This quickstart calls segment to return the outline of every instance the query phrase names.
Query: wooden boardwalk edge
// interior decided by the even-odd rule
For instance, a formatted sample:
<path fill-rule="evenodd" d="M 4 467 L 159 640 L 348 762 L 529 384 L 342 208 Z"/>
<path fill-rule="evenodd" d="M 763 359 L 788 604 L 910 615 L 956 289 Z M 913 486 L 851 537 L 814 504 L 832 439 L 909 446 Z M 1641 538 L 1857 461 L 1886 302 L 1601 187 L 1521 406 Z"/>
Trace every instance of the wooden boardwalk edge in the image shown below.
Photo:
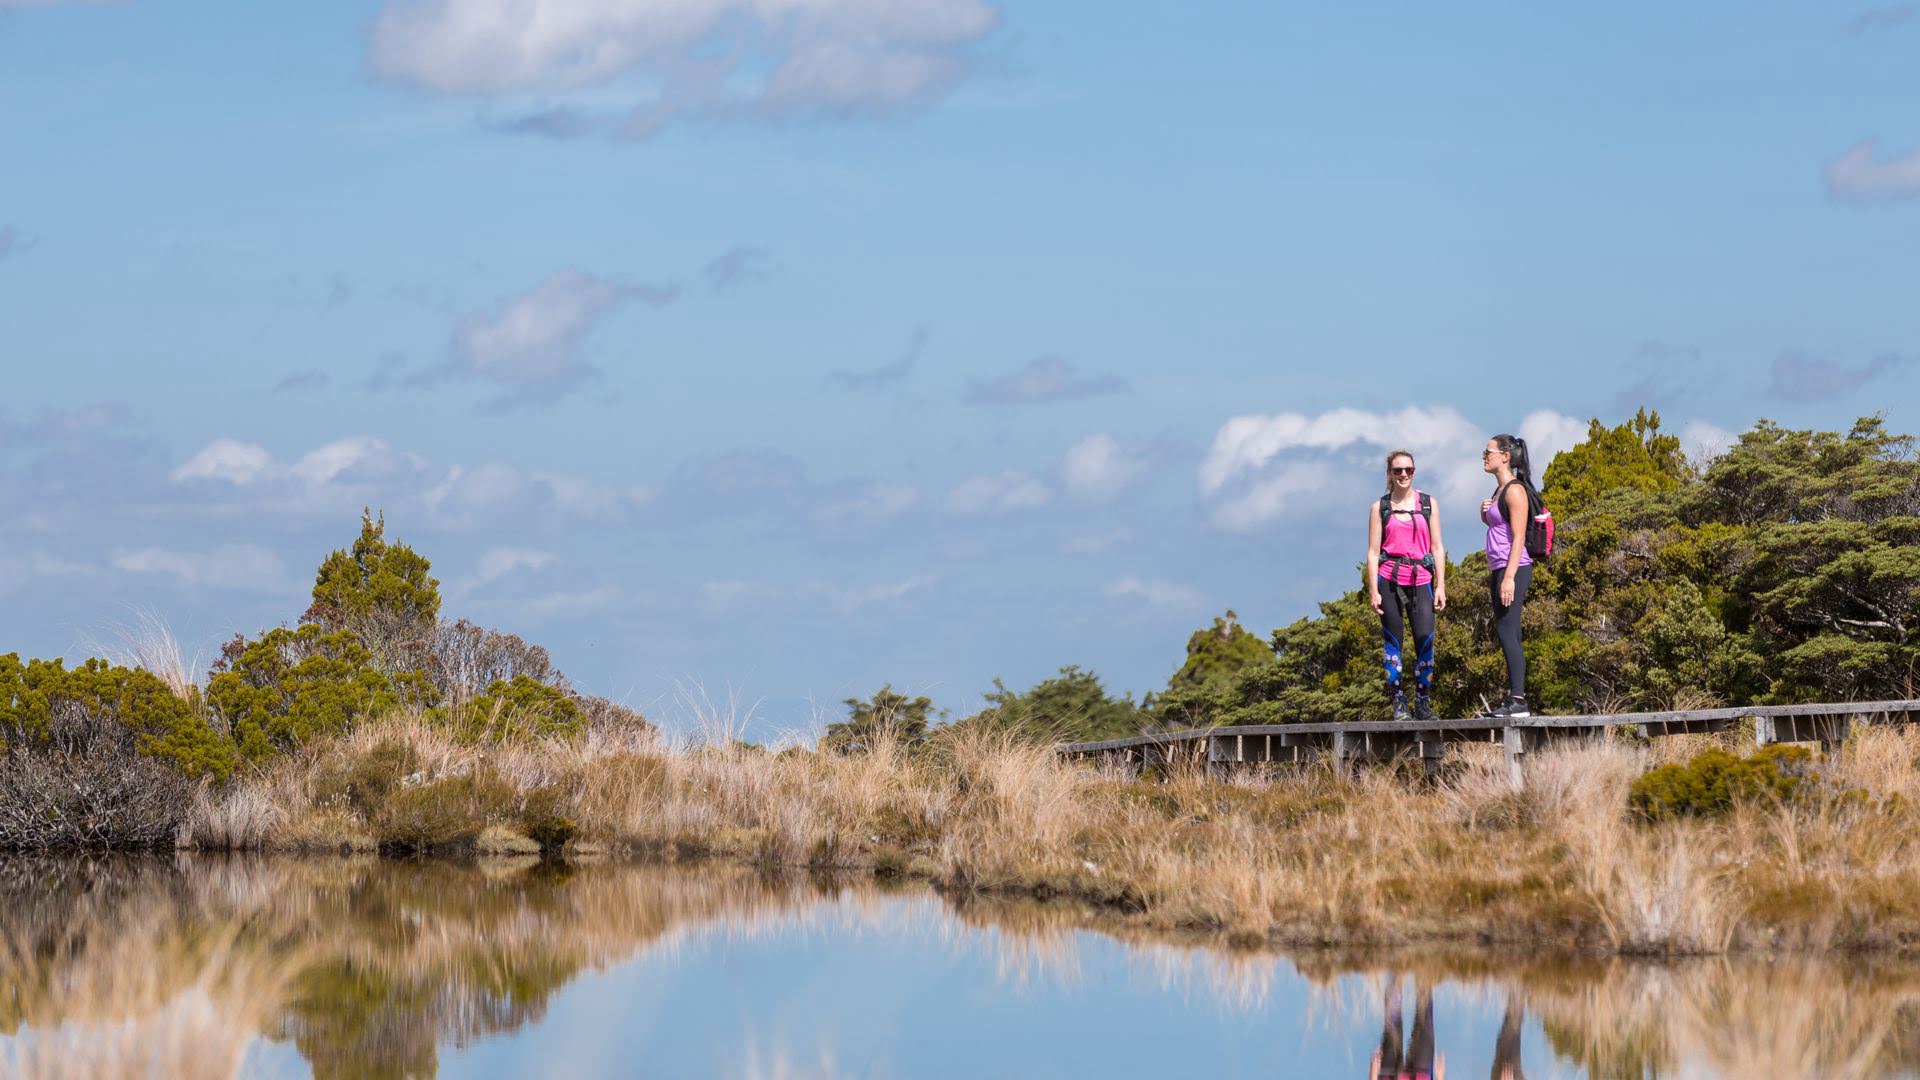
<path fill-rule="evenodd" d="M 1186 759 L 1204 763 L 1218 775 L 1232 764 L 1301 761 L 1329 754 L 1337 765 L 1417 755 L 1431 770 L 1449 743 L 1485 742 L 1503 745 L 1516 782 L 1524 756 L 1548 746 L 1603 737 L 1609 729 L 1632 727 L 1646 737 L 1723 732 L 1745 719 L 1755 719 L 1755 743 L 1814 742 L 1830 747 L 1844 741 L 1853 720 L 1905 722 L 1920 714 L 1920 699 L 1732 707 L 1713 709 L 1568 716 L 1538 716 L 1519 719 L 1489 718 L 1250 725 L 1200 728 L 1062 745 L 1055 750 L 1063 760 L 1104 759 L 1134 767 Z"/>

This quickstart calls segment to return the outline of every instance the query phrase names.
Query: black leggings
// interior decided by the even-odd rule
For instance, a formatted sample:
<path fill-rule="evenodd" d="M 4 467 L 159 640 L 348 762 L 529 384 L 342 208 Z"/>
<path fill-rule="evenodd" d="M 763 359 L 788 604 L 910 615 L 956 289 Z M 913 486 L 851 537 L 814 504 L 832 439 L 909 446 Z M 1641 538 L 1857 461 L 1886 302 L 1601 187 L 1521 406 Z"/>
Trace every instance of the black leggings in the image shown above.
<path fill-rule="evenodd" d="M 1423 989 L 1418 991 L 1411 1039 L 1403 1045 L 1404 1031 L 1403 1003 L 1396 985 L 1387 994 L 1380 1055 L 1381 1059 L 1380 1075 L 1384 1078 L 1412 1073 L 1429 1077 L 1433 1075 L 1435 1060 L 1435 1039 L 1431 990 Z"/>
<path fill-rule="evenodd" d="M 1506 660 L 1510 692 L 1515 698 L 1525 697 L 1526 660 L 1522 646 L 1522 609 L 1531 579 L 1532 564 L 1519 567 L 1515 574 L 1514 602 L 1509 606 L 1501 602 L 1500 591 L 1505 572 L 1504 568 L 1493 570 L 1490 575 L 1490 588 L 1495 618 L 1495 630 Z"/>
<path fill-rule="evenodd" d="M 1434 667 L 1435 600 L 1432 584 L 1402 585 L 1383 579 L 1380 583 L 1382 603 L 1381 621 L 1383 630 L 1385 674 L 1389 691 L 1397 691 L 1403 688 L 1404 654 L 1410 651 L 1415 655 L 1414 676 L 1417 692 L 1422 695 L 1430 694 Z M 1409 628 L 1413 634 L 1410 641 L 1406 635 Z"/>

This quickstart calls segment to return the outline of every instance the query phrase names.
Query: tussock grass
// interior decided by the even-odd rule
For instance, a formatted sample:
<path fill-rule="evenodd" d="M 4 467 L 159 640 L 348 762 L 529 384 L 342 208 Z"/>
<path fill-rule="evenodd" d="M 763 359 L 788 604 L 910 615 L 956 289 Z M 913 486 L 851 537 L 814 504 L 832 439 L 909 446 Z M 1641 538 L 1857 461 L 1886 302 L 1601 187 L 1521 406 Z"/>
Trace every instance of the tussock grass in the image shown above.
<path fill-rule="evenodd" d="M 1788 804 L 1746 802 L 1722 819 L 1643 823 L 1628 811 L 1627 787 L 1656 762 L 1681 758 L 1711 740 L 1619 741 L 1535 754 L 1517 791 L 1495 747 L 1464 747 L 1435 786 L 1383 768 L 1345 779 L 1324 768 L 1213 780 L 1191 769 L 1149 782 L 1057 762 L 1050 749 L 981 730 L 942 732 L 917 753 L 886 739 L 856 757 L 628 732 L 520 741 L 463 741 L 420 717 L 401 714 L 339 738 L 320 740 L 258 775 L 197 802 L 182 842 L 212 848 L 469 850 L 486 828 L 566 839 L 566 850 L 671 858 L 714 856 L 765 866 L 851 869 L 926 879 L 954 893 L 1069 897 L 1102 906 L 1146 928 L 1197 931 L 1244 943 L 1375 945 L 1433 942 L 1552 944 L 1630 954 L 1712 954 L 1751 949 L 1908 949 L 1920 941 L 1920 731 L 1866 728 L 1821 766 L 1814 796 Z M 566 827 L 545 832 L 531 824 L 536 811 Z"/>

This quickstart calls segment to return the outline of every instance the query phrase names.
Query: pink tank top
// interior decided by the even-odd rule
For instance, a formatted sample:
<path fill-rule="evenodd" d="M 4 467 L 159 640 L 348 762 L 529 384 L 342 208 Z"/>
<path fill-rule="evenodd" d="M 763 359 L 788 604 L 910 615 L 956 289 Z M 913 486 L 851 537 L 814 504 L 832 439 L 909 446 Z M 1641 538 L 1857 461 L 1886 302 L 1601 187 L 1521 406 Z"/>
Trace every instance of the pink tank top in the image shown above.
<path fill-rule="evenodd" d="M 1418 510 L 1408 511 L 1396 510 L 1390 513 L 1382 536 L 1380 577 L 1399 585 L 1416 586 L 1429 584 L 1433 579 L 1432 572 L 1417 564 L 1432 551 L 1431 535 L 1427 520 Z"/>

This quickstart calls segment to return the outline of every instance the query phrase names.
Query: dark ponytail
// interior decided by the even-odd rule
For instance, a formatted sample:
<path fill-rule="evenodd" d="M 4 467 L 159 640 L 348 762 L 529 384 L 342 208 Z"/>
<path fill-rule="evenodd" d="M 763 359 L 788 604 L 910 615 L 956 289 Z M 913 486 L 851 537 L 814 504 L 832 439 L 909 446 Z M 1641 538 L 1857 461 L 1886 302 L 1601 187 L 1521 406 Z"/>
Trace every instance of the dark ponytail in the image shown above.
<path fill-rule="evenodd" d="M 1516 477 L 1528 490 L 1537 490 L 1532 475 L 1527 445 L 1524 439 L 1510 434 L 1495 435 L 1495 441 L 1500 450 L 1510 454 L 1510 467 Z"/>

